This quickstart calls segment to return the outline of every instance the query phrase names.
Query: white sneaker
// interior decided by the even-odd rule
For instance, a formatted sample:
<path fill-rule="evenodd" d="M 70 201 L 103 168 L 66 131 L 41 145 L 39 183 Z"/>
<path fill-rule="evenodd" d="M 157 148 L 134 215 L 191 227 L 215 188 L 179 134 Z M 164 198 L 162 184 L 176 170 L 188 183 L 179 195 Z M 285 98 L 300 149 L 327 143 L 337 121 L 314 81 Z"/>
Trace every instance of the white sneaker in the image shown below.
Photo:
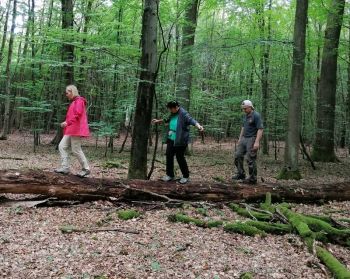
<path fill-rule="evenodd" d="M 161 180 L 165 182 L 169 182 L 174 180 L 174 178 L 167 175 L 161 178 Z"/>
<path fill-rule="evenodd" d="M 78 173 L 77 172 L 77 176 L 82 178 L 87 176 L 91 173 L 89 169 L 81 169 L 83 170 Z"/>
<path fill-rule="evenodd" d="M 70 172 L 69 168 L 61 167 L 62 168 L 55 169 L 54 172 L 62 174 L 69 174 Z"/>
<path fill-rule="evenodd" d="M 182 177 L 179 181 L 180 184 L 185 184 L 189 182 L 191 181 L 189 180 L 191 179 L 187 178 Z"/>

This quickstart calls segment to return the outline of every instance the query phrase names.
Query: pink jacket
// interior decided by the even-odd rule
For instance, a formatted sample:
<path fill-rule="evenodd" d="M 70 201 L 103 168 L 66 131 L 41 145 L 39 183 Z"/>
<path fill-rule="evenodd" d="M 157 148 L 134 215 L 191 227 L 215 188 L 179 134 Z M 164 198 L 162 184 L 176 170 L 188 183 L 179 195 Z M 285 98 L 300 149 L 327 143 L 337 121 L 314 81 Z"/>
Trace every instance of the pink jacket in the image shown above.
<path fill-rule="evenodd" d="M 87 137 L 90 135 L 88 124 L 86 108 L 87 102 L 85 98 L 80 96 L 76 96 L 73 100 L 69 106 L 67 112 L 65 122 L 66 120 L 67 125 L 64 129 L 64 135 Z"/>

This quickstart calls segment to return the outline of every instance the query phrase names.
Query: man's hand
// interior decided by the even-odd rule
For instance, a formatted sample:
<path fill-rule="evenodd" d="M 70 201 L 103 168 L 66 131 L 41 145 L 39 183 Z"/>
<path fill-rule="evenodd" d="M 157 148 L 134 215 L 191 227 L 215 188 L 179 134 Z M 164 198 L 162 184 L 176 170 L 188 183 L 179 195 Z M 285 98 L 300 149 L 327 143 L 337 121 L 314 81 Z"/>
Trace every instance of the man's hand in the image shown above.
<path fill-rule="evenodd" d="M 259 142 L 255 142 L 253 146 L 253 150 L 258 150 L 260 146 Z"/>
<path fill-rule="evenodd" d="M 65 128 L 67 126 L 67 122 L 63 122 L 59 125 L 63 128 Z"/>
<path fill-rule="evenodd" d="M 196 126 L 200 132 L 203 132 L 204 131 L 204 127 L 202 126 L 198 123 L 197 122 Z"/>

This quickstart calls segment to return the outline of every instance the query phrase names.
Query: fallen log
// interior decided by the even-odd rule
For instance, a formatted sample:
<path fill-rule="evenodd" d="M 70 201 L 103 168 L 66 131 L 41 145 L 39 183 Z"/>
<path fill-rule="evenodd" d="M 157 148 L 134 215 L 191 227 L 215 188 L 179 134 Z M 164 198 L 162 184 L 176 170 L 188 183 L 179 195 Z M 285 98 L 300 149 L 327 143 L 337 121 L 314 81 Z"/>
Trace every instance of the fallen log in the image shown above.
<path fill-rule="evenodd" d="M 276 183 L 263 183 L 253 186 L 244 184 L 211 182 L 201 182 L 195 181 L 185 185 L 181 185 L 175 182 L 167 183 L 160 181 L 132 180 L 118 180 L 98 178 L 82 178 L 72 175 L 62 175 L 51 172 L 39 170 L 0 170 L 0 194 L 8 193 L 19 194 L 37 194 L 60 199 L 75 200 L 89 200 L 108 199 L 112 197 L 118 200 L 125 200 L 129 201 L 140 200 L 153 200 L 169 202 L 192 201 L 224 202 L 231 201 L 240 202 L 244 201 L 249 202 L 263 201 L 265 197 L 266 193 L 270 192 L 274 202 L 278 201 L 297 202 L 313 202 L 333 200 L 343 201 L 350 200 L 350 181 L 317 185 L 306 183 L 288 186 L 283 186 Z"/>

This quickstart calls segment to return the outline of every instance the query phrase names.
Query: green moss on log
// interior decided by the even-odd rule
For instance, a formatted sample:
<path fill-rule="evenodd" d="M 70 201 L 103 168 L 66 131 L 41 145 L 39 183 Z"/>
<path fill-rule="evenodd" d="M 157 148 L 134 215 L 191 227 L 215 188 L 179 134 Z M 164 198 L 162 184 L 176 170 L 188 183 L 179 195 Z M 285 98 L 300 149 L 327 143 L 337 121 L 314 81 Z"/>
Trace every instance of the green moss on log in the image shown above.
<path fill-rule="evenodd" d="M 254 278 L 252 273 L 250 272 L 246 272 L 242 273 L 239 277 L 239 279 L 253 279 Z"/>
<path fill-rule="evenodd" d="M 211 220 L 206 222 L 206 221 L 196 218 L 191 217 L 185 214 L 179 213 L 175 214 L 172 214 L 168 215 L 168 220 L 172 222 L 177 222 L 189 224 L 193 224 L 199 227 L 204 227 L 211 228 L 218 227 L 223 225 L 223 221 L 217 220 Z"/>
<path fill-rule="evenodd" d="M 117 211 L 118 218 L 123 220 L 127 220 L 139 217 L 142 214 L 136 210 L 132 209 L 129 209 L 125 210 L 121 210 Z"/>
<path fill-rule="evenodd" d="M 254 210 L 249 211 L 246 209 L 242 208 L 238 205 L 234 203 L 230 203 L 229 206 L 233 211 L 242 216 L 249 218 L 256 218 L 257 220 L 264 221 L 268 221 L 272 218 L 271 217 L 269 214 L 253 211 Z"/>
<path fill-rule="evenodd" d="M 193 224 L 200 227 L 205 227 L 206 225 L 205 221 L 195 218 L 189 216 L 181 213 L 176 213 L 178 214 L 172 214 L 168 216 L 168 220 L 172 222 L 179 222 L 189 224 Z"/>
<path fill-rule="evenodd" d="M 258 229 L 267 233 L 276 234 L 284 234 L 291 233 L 293 229 L 292 226 L 284 224 L 275 223 L 271 223 L 260 221 L 248 221 L 244 223 L 251 226 L 252 226 Z"/>
<path fill-rule="evenodd" d="M 288 209 L 283 207 L 281 207 L 281 212 L 286 216 L 288 220 L 291 224 L 296 230 L 302 238 L 309 237 L 313 235 L 313 233 L 310 229 L 308 225 L 304 222 L 303 217 L 299 214 L 295 213 Z"/>
<path fill-rule="evenodd" d="M 350 272 L 346 267 L 345 265 L 344 265 L 329 252 L 325 249 L 321 247 L 317 246 L 316 247 L 316 253 L 318 258 L 320 259 L 322 263 L 326 265 L 327 267 L 332 273 L 336 279 L 349 279 L 350 277 Z"/>
<path fill-rule="evenodd" d="M 217 220 L 212 220 L 208 221 L 206 225 L 208 228 L 219 227 L 223 225 L 223 221 Z"/>
<path fill-rule="evenodd" d="M 235 222 L 233 223 L 229 223 L 224 226 L 224 230 L 228 232 L 230 232 L 242 234 L 246 235 L 253 236 L 257 235 L 266 236 L 266 233 L 263 231 L 246 223 L 242 222 Z"/>
<path fill-rule="evenodd" d="M 272 205 L 272 200 L 271 193 L 269 192 L 267 193 L 266 194 L 266 195 L 264 203 L 262 203 L 261 202 L 260 207 L 265 210 L 273 213 L 275 210 L 275 209 Z"/>

